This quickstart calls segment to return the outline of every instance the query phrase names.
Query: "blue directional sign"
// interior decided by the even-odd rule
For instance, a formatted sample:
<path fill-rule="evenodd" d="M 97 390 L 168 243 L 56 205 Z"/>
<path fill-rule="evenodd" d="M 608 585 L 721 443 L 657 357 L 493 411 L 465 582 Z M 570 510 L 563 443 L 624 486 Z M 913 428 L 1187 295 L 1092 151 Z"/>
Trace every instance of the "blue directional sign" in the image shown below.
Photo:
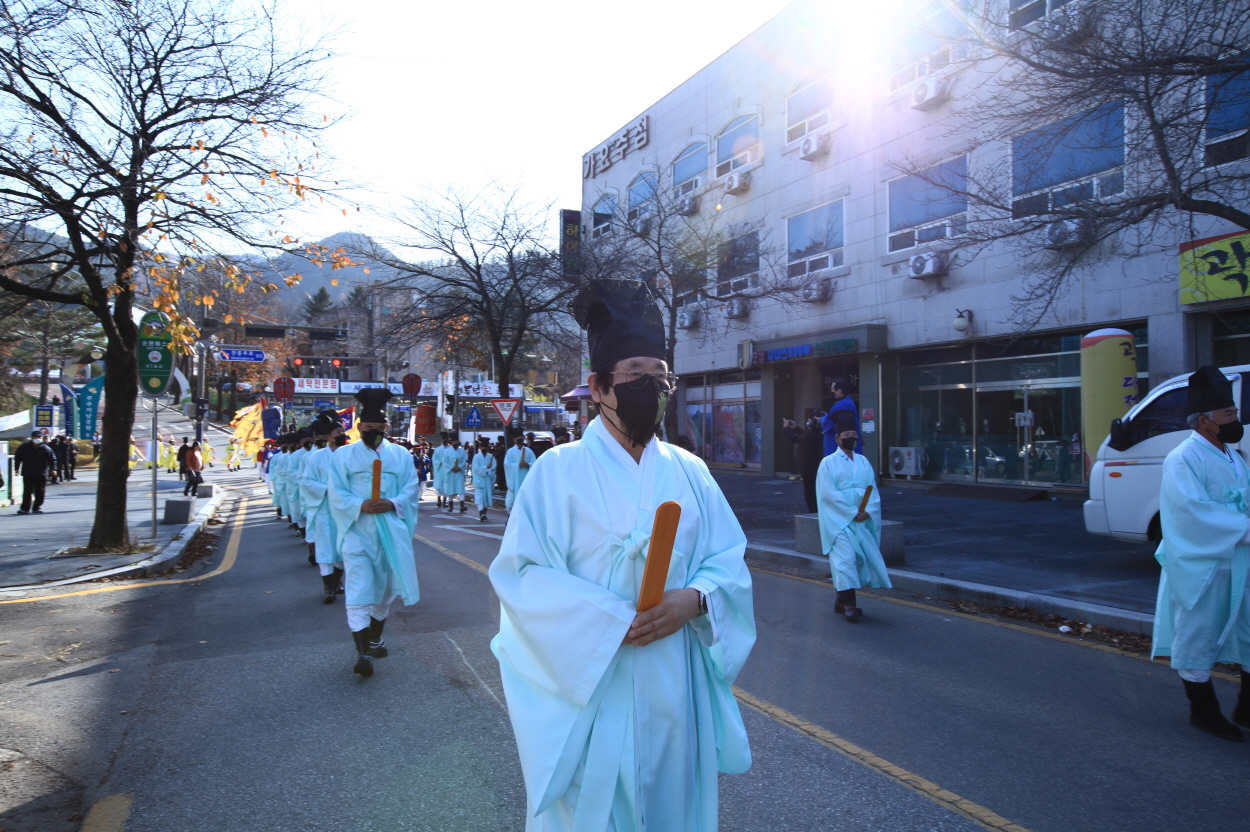
<path fill-rule="evenodd" d="M 220 348 L 218 351 L 218 360 L 223 361 L 254 362 L 262 362 L 266 360 L 266 355 L 265 351 L 261 349 L 243 348 Z"/>
<path fill-rule="evenodd" d="M 464 426 L 471 428 L 479 428 L 483 425 L 481 415 L 476 406 L 473 406 L 465 418 Z"/>
<path fill-rule="evenodd" d="M 327 409 L 334 408 L 336 404 L 334 400 L 326 399 L 314 399 L 314 408 L 319 411 Z"/>

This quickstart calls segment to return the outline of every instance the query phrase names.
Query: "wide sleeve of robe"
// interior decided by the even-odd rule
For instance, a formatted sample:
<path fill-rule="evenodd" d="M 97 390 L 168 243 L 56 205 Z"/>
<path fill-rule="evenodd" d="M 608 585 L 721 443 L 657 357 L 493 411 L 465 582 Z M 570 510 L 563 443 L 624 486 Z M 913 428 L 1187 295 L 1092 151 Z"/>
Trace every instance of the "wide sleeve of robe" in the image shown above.
<path fill-rule="evenodd" d="M 1160 500 L 1161 540 L 1155 555 L 1166 574 L 1169 588 L 1183 609 L 1192 609 L 1220 567 L 1228 565 L 1249 526 L 1244 470 L 1239 459 L 1230 465 L 1221 451 L 1195 435 L 1170 452 L 1164 461 Z"/>

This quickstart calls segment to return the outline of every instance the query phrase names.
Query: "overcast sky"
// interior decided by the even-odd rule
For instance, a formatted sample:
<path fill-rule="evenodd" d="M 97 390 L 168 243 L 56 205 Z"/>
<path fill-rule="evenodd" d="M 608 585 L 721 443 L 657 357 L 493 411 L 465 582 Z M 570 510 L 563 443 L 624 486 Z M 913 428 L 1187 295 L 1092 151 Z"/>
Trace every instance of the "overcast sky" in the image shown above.
<path fill-rule="evenodd" d="M 362 198 L 364 210 L 345 219 L 337 211 L 320 213 L 302 233 L 305 239 L 320 238 L 339 231 L 385 232 L 367 214 L 369 202 L 383 207 L 427 187 L 477 189 L 494 179 L 519 185 L 530 201 L 560 208 L 580 208 L 581 156 L 789 4 L 790 0 L 761 0 L 712 4 L 675 0 L 636 0 L 620 3 L 479 0 L 462 4 L 421 0 L 359 0 L 353 3 L 325 0 L 283 0 L 289 10 L 311 26 L 338 26 L 335 96 L 352 114 L 326 138 L 326 148 L 338 161 L 338 173 L 369 188 Z"/>

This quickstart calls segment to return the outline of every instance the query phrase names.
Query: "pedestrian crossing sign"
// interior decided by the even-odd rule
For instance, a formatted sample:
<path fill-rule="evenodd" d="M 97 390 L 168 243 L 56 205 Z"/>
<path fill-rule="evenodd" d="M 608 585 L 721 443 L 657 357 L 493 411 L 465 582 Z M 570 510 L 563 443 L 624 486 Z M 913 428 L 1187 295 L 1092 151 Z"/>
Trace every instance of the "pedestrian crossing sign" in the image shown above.
<path fill-rule="evenodd" d="M 483 424 L 481 414 L 475 405 L 474 405 L 466 416 L 464 423 L 466 427 L 473 428 L 480 428 Z"/>

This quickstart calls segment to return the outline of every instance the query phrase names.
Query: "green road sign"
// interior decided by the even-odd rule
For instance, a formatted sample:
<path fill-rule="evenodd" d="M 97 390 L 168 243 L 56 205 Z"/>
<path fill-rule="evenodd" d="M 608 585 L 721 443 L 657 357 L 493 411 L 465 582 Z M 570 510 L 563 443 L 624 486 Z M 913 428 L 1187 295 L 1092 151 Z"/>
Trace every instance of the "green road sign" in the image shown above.
<path fill-rule="evenodd" d="M 142 395 L 157 397 L 163 395 L 169 386 L 174 366 L 174 354 L 171 348 L 171 336 L 168 331 L 169 318 L 159 311 L 150 311 L 145 314 L 140 322 L 140 335 L 138 345 L 138 362 Z"/>

